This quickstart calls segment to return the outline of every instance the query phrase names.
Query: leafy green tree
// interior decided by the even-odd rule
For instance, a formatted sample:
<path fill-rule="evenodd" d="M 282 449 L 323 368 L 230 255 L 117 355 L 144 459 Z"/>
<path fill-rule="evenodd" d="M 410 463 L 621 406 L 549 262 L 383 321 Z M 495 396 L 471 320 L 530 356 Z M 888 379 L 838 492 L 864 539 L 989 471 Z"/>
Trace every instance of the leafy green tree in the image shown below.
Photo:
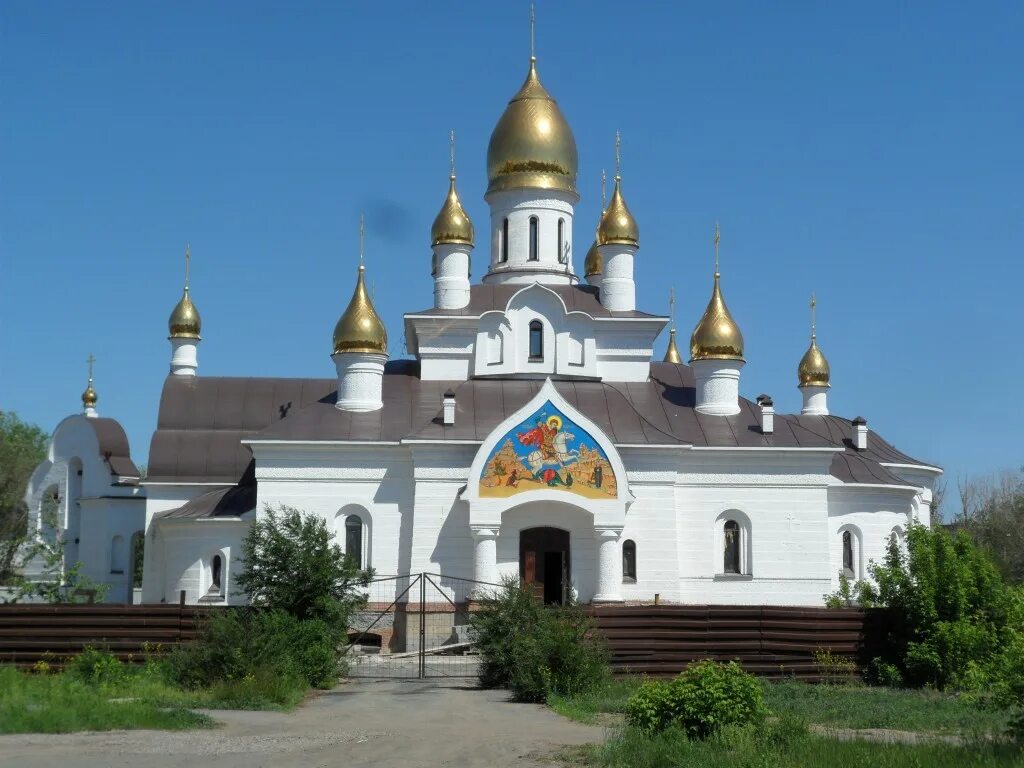
<path fill-rule="evenodd" d="M 345 626 L 350 613 L 365 604 L 365 595 L 361 590 L 371 579 L 372 571 L 359 569 L 354 558 L 345 555 L 323 518 L 283 505 L 276 509 L 268 505 L 264 516 L 254 521 L 242 543 L 243 572 L 236 579 L 242 593 L 248 594 L 251 605 L 282 610 L 301 620 L 318 619 Z"/>
<path fill-rule="evenodd" d="M 23 499 L 31 474 L 45 456 L 48 435 L 39 427 L 22 421 L 15 413 L 0 411 L 0 583 L 5 583 L 12 578 L 15 557 L 27 534 L 28 511 Z"/>
<path fill-rule="evenodd" d="M 981 546 L 988 550 L 1002 573 L 1011 582 L 1019 584 L 1024 583 L 1024 469 L 1014 472 L 1007 472 L 997 476 L 974 478 L 960 484 L 961 512 L 954 521 L 954 527 L 965 531 Z"/>

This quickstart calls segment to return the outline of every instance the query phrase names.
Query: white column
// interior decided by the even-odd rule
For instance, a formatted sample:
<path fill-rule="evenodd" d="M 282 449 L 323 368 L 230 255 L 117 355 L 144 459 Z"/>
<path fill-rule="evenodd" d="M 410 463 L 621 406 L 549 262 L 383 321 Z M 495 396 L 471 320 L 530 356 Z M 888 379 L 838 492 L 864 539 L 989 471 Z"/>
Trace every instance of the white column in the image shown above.
<path fill-rule="evenodd" d="M 611 243 L 599 246 L 603 264 L 600 289 L 600 299 L 603 306 L 611 311 L 634 311 L 636 307 L 636 290 L 634 278 L 634 256 L 637 249 L 632 246 L 620 243 Z"/>
<path fill-rule="evenodd" d="M 435 262 L 434 287 L 435 307 L 441 309 L 461 309 L 467 306 L 470 300 L 470 251 L 472 246 L 464 244 L 450 244 L 444 243 L 433 246 Z"/>
<path fill-rule="evenodd" d="M 739 413 L 738 392 L 739 387 L 740 371 L 744 364 L 743 360 L 695 359 L 690 364 L 694 372 L 696 388 L 696 411 L 703 414 L 725 416 Z"/>
<path fill-rule="evenodd" d="M 496 547 L 496 541 L 498 534 L 497 529 L 489 528 L 473 528 L 472 532 L 474 540 L 474 580 L 491 584 L 498 584 L 499 580 L 497 568 Z"/>
<path fill-rule="evenodd" d="M 355 352 L 344 352 L 331 355 L 335 362 L 338 378 L 338 385 L 336 407 L 343 411 L 364 412 L 379 410 L 382 406 L 382 397 L 383 375 L 387 356 L 382 354 Z"/>
<path fill-rule="evenodd" d="M 196 376 L 198 367 L 197 350 L 199 339 L 188 337 L 170 337 L 172 352 L 170 370 L 171 374 L 183 376 Z"/>
<path fill-rule="evenodd" d="M 800 387 L 803 399 L 802 415 L 829 415 L 827 404 L 827 397 L 828 387 L 824 386 L 817 386 L 807 385 Z"/>
<path fill-rule="evenodd" d="M 597 590 L 592 599 L 593 602 L 621 602 L 622 566 L 622 556 L 619 541 L 621 534 L 621 528 L 595 529 L 598 548 Z"/>

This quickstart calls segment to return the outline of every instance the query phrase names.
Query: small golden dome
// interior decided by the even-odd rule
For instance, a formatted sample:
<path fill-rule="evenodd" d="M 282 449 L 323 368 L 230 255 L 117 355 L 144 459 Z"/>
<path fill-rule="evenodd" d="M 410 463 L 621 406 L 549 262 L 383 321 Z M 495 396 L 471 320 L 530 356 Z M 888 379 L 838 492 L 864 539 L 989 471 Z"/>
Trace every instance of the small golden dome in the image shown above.
<path fill-rule="evenodd" d="M 827 360 L 816 343 L 816 339 L 812 336 L 811 345 L 801 359 L 798 366 L 798 378 L 800 387 L 809 386 L 815 386 L 830 387 L 830 367 Z"/>
<path fill-rule="evenodd" d="M 453 173 L 450 177 L 450 188 L 444 204 L 433 223 L 431 231 L 432 245 L 447 244 L 462 244 L 474 247 L 474 227 L 462 205 L 455 188 L 455 177 Z"/>
<path fill-rule="evenodd" d="M 85 408 L 94 408 L 98 400 L 98 394 L 94 388 L 92 379 L 90 377 L 87 387 L 83 392 L 81 396 L 82 403 Z"/>
<path fill-rule="evenodd" d="M 743 360 L 743 338 L 740 330 L 731 315 L 723 299 L 720 287 L 720 276 L 716 271 L 712 296 L 702 317 L 695 328 L 691 337 L 691 361 L 708 359 Z"/>
<path fill-rule="evenodd" d="M 375 309 L 365 286 L 364 276 L 365 268 L 360 264 L 358 271 L 357 285 L 348 306 L 334 329 L 333 342 L 334 353 L 358 352 L 362 353 L 387 354 L 387 334 L 386 329 Z"/>
<path fill-rule="evenodd" d="M 170 316 L 168 325 L 170 338 L 187 338 L 200 339 L 201 325 L 200 315 L 190 297 L 189 289 L 186 285 L 181 299 L 174 308 Z"/>
<path fill-rule="evenodd" d="M 672 328 L 670 331 L 669 341 L 664 358 L 664 362 L 677 364 L 681 364 L 683 361 L 676 342 L 676 329 Z"/>
<path fill-rule="evenodd" d="M 523 188 L 553 189 L 568 193 L 578 200 L 576 181 L 578 165 L 577 149 L 573 133 L 555 101 L 542 85 L 537 74 L 535 58 L 531 57 L 529 73 L 522 86 L 509 102 L 490 138 L 487 156 L 488 182 L 487 196 L 496 191 Z"/>
<path fill-rule="evenodd" d="M 584 264 L 584 276 L 587 278 L 602 274 L 603 270 L 603 260 L 598 245 L 596 237 L 590 248 L 586 254 Z"/>
<path fill-rule="evenodd" d="M 601 218 L 598 230 L 598 243 L 602 245 L 613 243 L 619 243 L 639 247 L 639 228 L 635 219 L 629 210 L 621 193 L 621 177 L 616 175 L 614 188 L 610 203 Z"/>

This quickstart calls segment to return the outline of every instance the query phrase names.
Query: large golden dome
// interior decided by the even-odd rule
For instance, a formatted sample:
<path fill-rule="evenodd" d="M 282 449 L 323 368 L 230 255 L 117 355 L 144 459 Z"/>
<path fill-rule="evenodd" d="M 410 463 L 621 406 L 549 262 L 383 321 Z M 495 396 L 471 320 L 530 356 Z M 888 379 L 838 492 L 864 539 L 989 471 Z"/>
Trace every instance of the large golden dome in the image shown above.
<path fill-rule="evenodd" d="M 201 325 L 200 314 L 191 299 L 188 286 L 183 290 L 183 295 L 172 311 L 168 324 L 170 338 L 187 338 L 200 339 Z"/>
<path fill-rule="evenodd" d="M 431 231 L 432 245 L 445 244 L 464 244 L 473 247 L 474 243 L 474 226 L 465 211 L 457 194 L 455 186 L 455 177 L 453 173 L 450 177 L 450 188 L 444 204 L 433 223 Z"/>
<path fill-rule="evenodd" d="M 614 188 L 610 203 L 601 218 L 598 230 L 598 243 L 602 245 L 612 243 L 619 243 L 639 247 L 639 229 L 638 224 L 629 210 L 621 193 L 621 178 L 616 175 Z"/>
<path fill-rule="evenodd" d="M 555 101 L 542 85 L 537 74 L 535 58 L 531 57 L 529 73 L 521 88 L 512 98 L 498 122 L 490 138 L 487 157 L 488 181 L 487 195 L 498 191 L 522 188 L 552 189 L 568 193 L 578 199 L 576 184 L 578 161 L 576 142 L 569 126 Z"/>
<path fill-rule="evenodd" d="M 830 366 L 817 344 L 816 339 L 812 336 L 811 345 L 801 359 L 798 366 L 798 378 L 800 387 L 809 386 L 815 386 L 830 387 Z"/>
<path fill-rule="evenodd" d="M 333 342 L 334 353 L 356 352 L 361 353 L 387 354 L 387 334 L 386 329 L 375 309 L 365 286 L 364 274 L 366 268 L 361 264 L 358 270 L 357 285 L 348 306 L 334 329 Z"/>
<path fill-rule="evenodd" d="M 713 292 L 705 312 L 695 328 L 691 337 L 691 361 L 708 359 L 743 360 L 743 339 L 740 329 L 732 317 L 724 301 L 720 286 L 720 275 L 715 272 Z"/>

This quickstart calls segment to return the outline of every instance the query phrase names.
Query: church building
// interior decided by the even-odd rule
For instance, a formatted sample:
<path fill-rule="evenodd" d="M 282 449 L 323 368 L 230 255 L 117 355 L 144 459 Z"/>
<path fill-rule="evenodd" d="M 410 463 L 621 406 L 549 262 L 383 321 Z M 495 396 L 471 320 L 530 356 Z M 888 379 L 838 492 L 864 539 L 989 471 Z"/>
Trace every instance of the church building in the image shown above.
<path fill-rule="evenodd" d="M 121 426 L 97 415 L 93 383 L 82 398 L 86 409 L 57 426 L 48 458 L 33 476 L 27 498 L 42 536 L 42 511 L 49 503 L 89 578 L 110 585 L 107 600 L 129 600 L 131 543 L 145 539 L 141 601 L 224 604 L 246 601 L 235 589 L 242 537 L 268 506 L 287 505 L 325 518 L 347 553 L 382 576 L 425 572 L 495 583 L 510 575 L 534 584 L 552 602 L 572 595 L 584 602 L 819 605 L 844 575 L 856 581 L 913 522 L 929 525 L 933 486 L 942 470 L 900 452 L 860 419 L 829 412 L 830 369 L 811 324 L 809 347 L 794 369 L 804 404 L 799 414 L 775 413 L 771 396 L 741 397 L 741 374 L 749 351 L 725 301 L 728 279 L 718 269 L 719 235 L 714 236 L 715 271 L 707 276 L 710 299 L 683 350 L 671 317 L 637 308 L 634 262 L 641 257 L 640 233 L 618 162 L 611 193 L 582 264 L 576 263 L 577 147 L 570 125 L 540 78 L 532 56 L 525 79 L 499 117 L 488 144 L 486 202 L 491 213 L 482 238 L 460 202 L 453 162 L 446 195 L 430 232 L 434 305 L 406 312 L 402 329 L 410 356 L 397 358 L 367 288 L 361 252 L 351 298 L 323 348 L 335 365 L 320 379 L 203 376 L 200 367 L 201 319 L 187 284 L 169 320 L 170 370 L 163 387 L 144 478 L 140 479 Z M 654 360 L 655 342 L 666 331 L 670 339 L 664 360 Z"/>

